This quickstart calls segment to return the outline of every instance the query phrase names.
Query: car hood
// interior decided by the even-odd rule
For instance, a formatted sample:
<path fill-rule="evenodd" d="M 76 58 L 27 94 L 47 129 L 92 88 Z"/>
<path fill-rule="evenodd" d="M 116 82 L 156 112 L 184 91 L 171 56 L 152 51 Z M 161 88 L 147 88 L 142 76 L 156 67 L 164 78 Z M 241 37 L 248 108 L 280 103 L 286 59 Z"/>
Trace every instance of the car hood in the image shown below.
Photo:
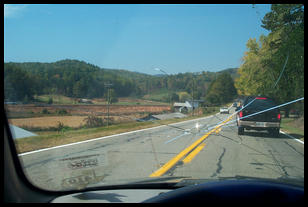
<path fill-rule="evenodd" d="M 287 177 L 269 178 L 252 177 L 250 176 L 236 175 L 234 176 L 226 177 L 222 177 L 203 179 L 199 179 L 190 177 L 180 176 L 176 177 L 168 176 L 164 176 L 153 178 L 148 177 L 139 179 L 134 179 L 119 181 L 117 183 L 111 182 L 113 183 L 99 183 L 94 186 L 98 187 L 102 189 L 107 189 L 128 188 L 135 188 L 137 189 L 141 187 L 150 188 L 161 188 L 172 189 L 184 187 L 194 185 L 202 184 L 210 182 L 217 182 L 229 180 L 244 180 L 272 182 L 297 186 L 300 187 L 304 187 L 304 178 L 291 178 Z"/>

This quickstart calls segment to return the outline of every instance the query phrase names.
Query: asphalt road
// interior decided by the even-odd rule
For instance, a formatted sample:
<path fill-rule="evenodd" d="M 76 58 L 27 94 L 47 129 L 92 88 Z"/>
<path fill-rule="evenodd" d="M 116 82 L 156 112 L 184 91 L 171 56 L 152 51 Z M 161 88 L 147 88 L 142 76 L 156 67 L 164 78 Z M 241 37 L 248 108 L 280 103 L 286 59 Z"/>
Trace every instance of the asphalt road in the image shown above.
<path fill-rule="evenodd" d="M 249 176 L 267 178 L 304 178 L 304 145 L 285 135 L 281 134 L 279 138 L 271 137 L 267 132 L 247 131 L 241 137 L 237 133 L 237 128 L 234 123 L 228 126 L 222 125 L 209 131 L 208 127 L 214 126 L 228 118 L 231 114 L 219 114 L 202 119 L 178 123 L 171 126 L 161 126 L 150 129 L 116 135 L 81 143 L 54 148 L 46 150 L 23 154 L 19 156 L 23 164 L 26 174 L 32 183 L 42 188 L 52 190 L 59 190 L 77 188 L 82 188 L 86 186 L 117 183 L 144 178 L 164 176 L 185 176 L 198 179 L 216 179 L 220 177 Z M 230 113 L 235 112 L 232 107 Z M 234 121 L 234 117 L 229 120 Z"/>

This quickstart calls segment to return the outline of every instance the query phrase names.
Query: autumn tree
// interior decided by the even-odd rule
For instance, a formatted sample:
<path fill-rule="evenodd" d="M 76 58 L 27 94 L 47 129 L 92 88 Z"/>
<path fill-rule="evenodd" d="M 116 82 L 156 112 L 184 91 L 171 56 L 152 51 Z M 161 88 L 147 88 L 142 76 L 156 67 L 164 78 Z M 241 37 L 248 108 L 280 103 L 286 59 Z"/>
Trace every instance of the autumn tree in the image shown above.
<path fill-rule="evenodd" d="M 271 11 L 265 15 L 262 21 L 262 27 L 270 31 L 267 37 L 262 35 L 257 42 L 256 39 L 249 39 L 246 45 L 247 49 L 242 60 L 243 62 L 238 71 L 240 77 L 235 81 L 235 85 L 240 95 L 266 95 L 275 98 L 278 102 L 282 103 L 296 99 L 304 96 L 304 6 L 296 4 L 275 4 L 271 6 Z M 283 108 L 288 116 L 289 111 L 291 106 L 289 105 Z"/>

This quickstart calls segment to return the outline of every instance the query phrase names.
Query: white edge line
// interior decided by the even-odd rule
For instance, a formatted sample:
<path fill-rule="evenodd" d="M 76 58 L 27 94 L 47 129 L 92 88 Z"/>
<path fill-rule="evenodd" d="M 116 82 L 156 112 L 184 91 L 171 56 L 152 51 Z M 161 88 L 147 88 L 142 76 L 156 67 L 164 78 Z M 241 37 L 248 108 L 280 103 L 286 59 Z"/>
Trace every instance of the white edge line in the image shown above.
<path fill-rule="evenodd" d="M 281 133 L 291 138 L 296 141 L 300 142 L 300 143 L 304 144 L 304 142 L 299 139 L 296 138 L 290 135 L 285 132 L 284 133 L 281 129 L 280 131 Z"/>
<path fill-rule="evenodd" d="M 78 142 L 62 145 L 56 146 L 54 147 L 46 148 L 38 150 L 22 153 L 17 155 L 20 156 L 22 156 L 31 154 L 44 151 L 55 149 L 63 147 L 71 146 L 73 145 L 85 143 L 93 141 L 96 141 L 109 138 L 116 136 L 119 136 L 134 133 L 148 130 L 155 129 L 162 127 L 167 127 L 167 125 L 163 125 L 161 126 L 160 126 L 149 128 L 132 131 L 122 133 L 118 134 L 101 137 L 93 139 Z M 197 119 L 189 120 L 181 122 L 178 122 L 173 124 L 169 124 L 169 125 L 173 125 L 180 124 L 187 122 L 190 122 L 203 119 L 211 118 L 214 115 L 211 115 L 211 116 L 199 118 Z"/>

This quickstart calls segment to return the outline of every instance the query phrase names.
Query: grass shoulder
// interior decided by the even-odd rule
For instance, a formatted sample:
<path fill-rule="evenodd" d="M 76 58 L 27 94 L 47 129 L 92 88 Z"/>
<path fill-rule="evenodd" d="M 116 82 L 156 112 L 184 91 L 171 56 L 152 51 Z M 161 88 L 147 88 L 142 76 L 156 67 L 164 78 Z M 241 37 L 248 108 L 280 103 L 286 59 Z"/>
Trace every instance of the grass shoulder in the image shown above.
<path fill-rule="evenodd" d="M 301 118 L 282 118 L 281 123 L 281 130 L 291 135 L 292 136 L 301 140 L 304 141 L 304 117 L 299 117 Z"/>

